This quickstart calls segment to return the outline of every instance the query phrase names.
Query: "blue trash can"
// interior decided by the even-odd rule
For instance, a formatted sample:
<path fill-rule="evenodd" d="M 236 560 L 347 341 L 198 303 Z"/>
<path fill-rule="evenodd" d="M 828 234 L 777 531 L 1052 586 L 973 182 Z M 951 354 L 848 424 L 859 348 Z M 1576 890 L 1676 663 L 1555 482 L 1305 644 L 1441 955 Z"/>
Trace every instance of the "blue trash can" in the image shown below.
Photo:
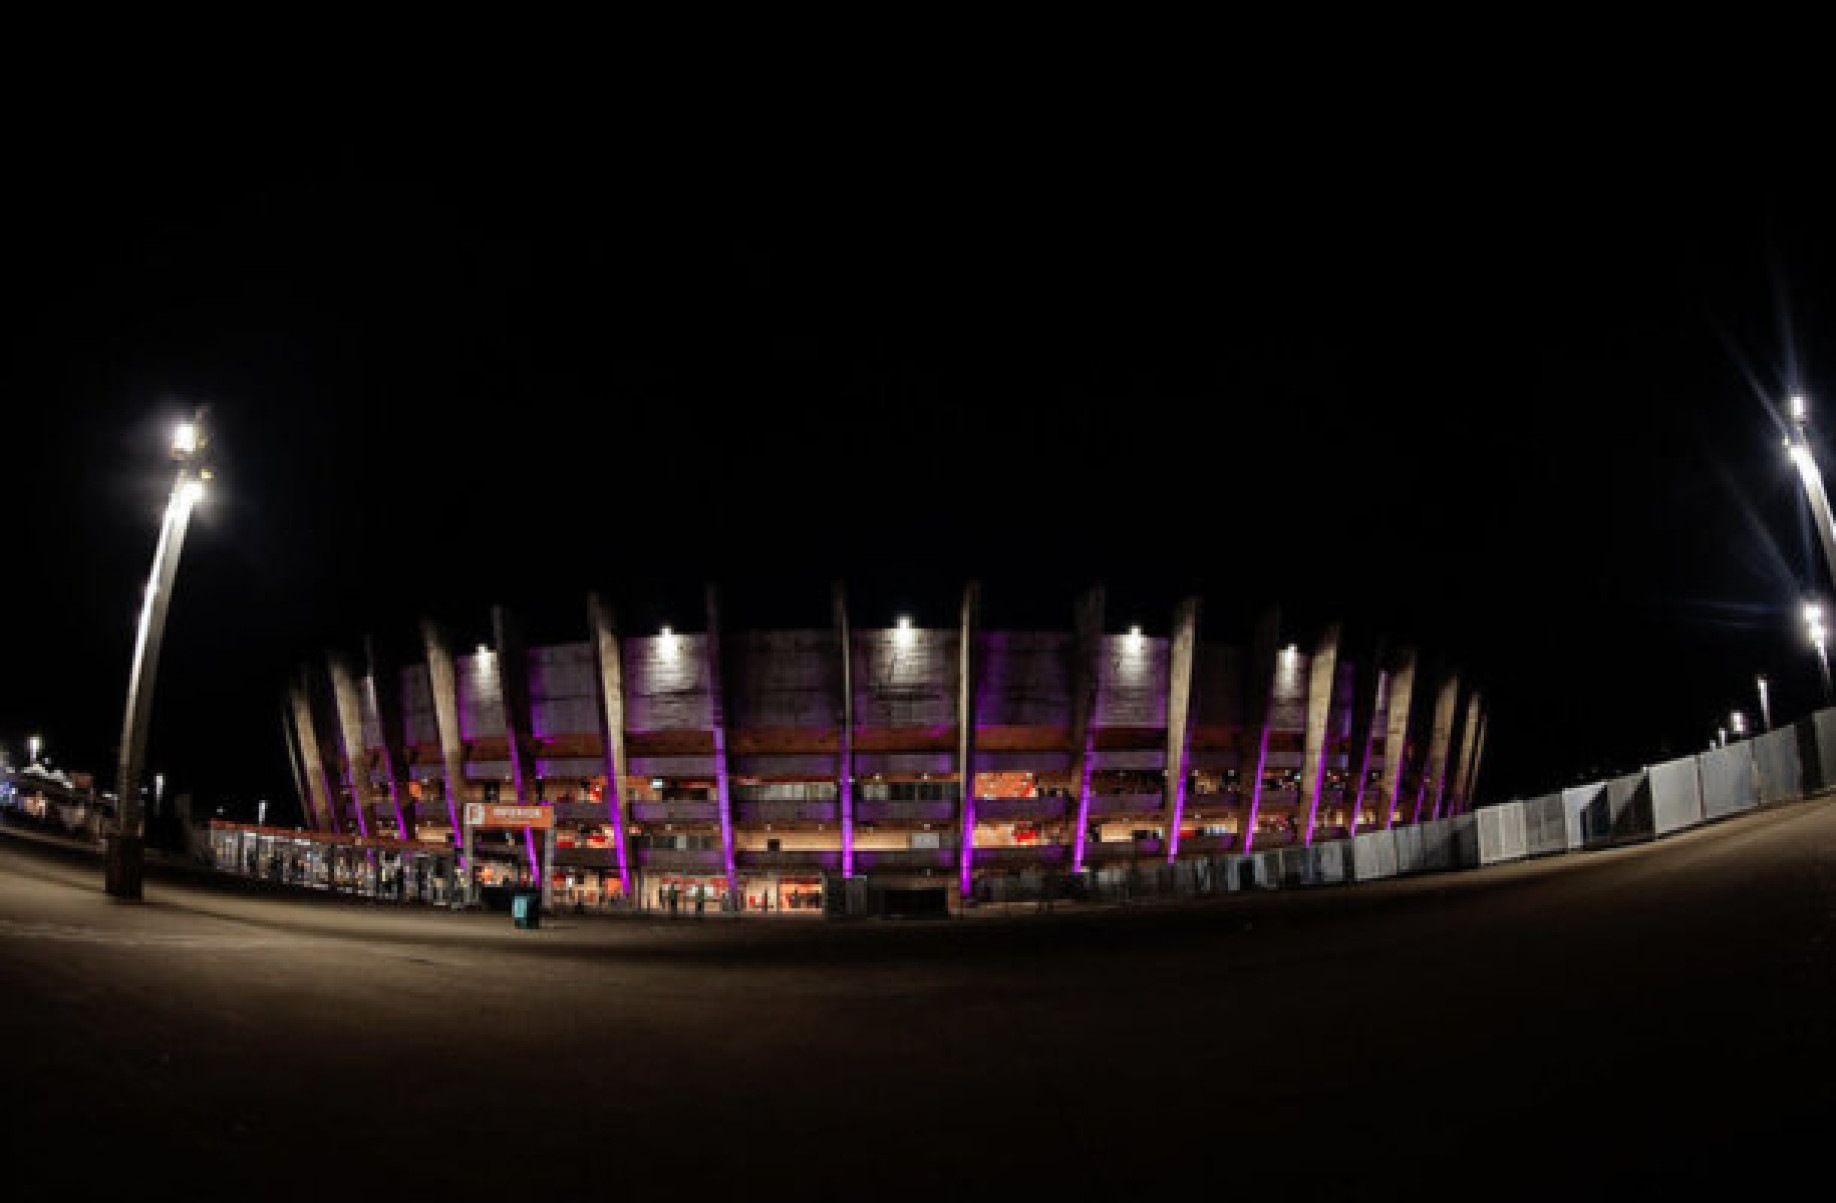
<path fill-rule="evenodd" d="M 539 928 L 540 920 L 540 890 L 517 890 L 512 893 L 511 910 L 515 926 L 520 929 L 532 929 Z"/>

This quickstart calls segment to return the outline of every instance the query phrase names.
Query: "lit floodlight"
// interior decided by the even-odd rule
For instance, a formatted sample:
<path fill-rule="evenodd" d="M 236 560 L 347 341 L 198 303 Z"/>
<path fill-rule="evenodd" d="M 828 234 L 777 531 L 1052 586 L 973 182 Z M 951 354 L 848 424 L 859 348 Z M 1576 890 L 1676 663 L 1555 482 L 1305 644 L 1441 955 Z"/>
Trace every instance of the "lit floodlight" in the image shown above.
<path fill-rule="evenodd" d="M 901 631 L 909 631 L 911 628 L 911 621 L 909 616 L 900 616 L 898 619 L 898 629 Z"/>
<path fill-rule="evenodd" d="M 1804 399 L 1801 395 L 1793 395 L 1790 399 L 1791 416 L 1794 421 L 1802 424 L 1807 419 L 1807 408 Z"/>
<path fill-rule="evenodd" d="M 186 501 L 191 504 L 195 504 L 205 498 L 206 486 L 203 480 L 194 478 L 186 482 L 184 486 L 184 496 Z"/>
<path fill-rule="evenodd" d="M 197 450 L 198 434 L 196 423 L 186 420 L 175 427 L 172 440 L 172 450 L 175 455 L 187 458 Z"/>

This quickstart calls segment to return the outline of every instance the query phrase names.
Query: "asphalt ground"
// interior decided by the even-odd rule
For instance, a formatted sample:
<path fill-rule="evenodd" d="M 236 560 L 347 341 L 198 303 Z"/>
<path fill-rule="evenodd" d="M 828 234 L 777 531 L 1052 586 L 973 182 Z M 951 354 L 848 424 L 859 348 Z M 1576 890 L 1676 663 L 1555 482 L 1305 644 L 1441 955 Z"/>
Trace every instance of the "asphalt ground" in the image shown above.
<path fill-rule="evenodd" d="M 1836 1085 L 1830 1012 L 1836 1001 L 1836 809 L 1826 798 L 1755 812 L 1648 844 L 1393 881 L 1165 903 L 917 921 L 729 921 L 557 915 L 526 931 L 501 914 L 423 909 L 303 894 L 149 864 L 144 903 L 106 897 L 99 858 L 0 831 L 0 1005 L 4 1199 L 692 1199 L 747 1199 L 1598 1198 L 1728 1189 L 1742 1197 L 1827 1195 Z"/>

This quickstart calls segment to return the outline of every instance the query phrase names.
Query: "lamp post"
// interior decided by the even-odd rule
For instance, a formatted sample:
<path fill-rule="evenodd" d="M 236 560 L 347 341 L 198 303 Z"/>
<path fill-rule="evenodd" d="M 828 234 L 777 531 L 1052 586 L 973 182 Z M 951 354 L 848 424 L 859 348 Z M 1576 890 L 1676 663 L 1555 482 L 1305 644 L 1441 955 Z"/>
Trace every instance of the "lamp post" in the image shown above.
<path fill-rule="evenodd" d="M 192 509 L 201 497 L 211 472 L 200 463 L 207 441 L 203 424 L 204 408 L 175 428 L 170 453 L 177 466 L 143 602 L 128 687 L 118 766 L 118 815 L 105 841 L 105 891 L 112 897 L 135 902 L 142 898 L 144 847 L 139 789 L 159 651 L 179 557 Z"/>
<path fill-rule="evenodd" d="M 1809 638 L 1818 656 L 1825 703 L 1831 703 L 1832 688 L 1831 674 L 1827 652 L 1827 633 L 1822 621 L 1822 607 L 1815 603 L 1807 603 L 1804 608 L 1804 615 L 1807 625 Z"/>
<path fill-rule="evenodd" d="M 1808 410 L 1803 396 L 1795 395 L 1790 398 L 1790 409 L 1792 433 L 1785 441 L 1790 458 L 1797 469 L 1807 497 L 1824 554 L 1826 571 L 1831 575 L 1832 584 L 1836 584 L 1836 527 L 1832 523 L 1831 507 L 1808 438 Z"/>

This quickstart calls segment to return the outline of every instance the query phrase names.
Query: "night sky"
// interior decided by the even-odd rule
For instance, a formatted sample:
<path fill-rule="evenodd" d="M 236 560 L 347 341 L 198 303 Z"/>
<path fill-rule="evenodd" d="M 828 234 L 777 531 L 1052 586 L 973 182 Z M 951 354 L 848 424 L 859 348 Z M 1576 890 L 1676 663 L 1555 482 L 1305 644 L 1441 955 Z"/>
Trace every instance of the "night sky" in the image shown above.
<path fill-rule="evenodd" d="M 1165 634 L 1181 596 L 1203 596 L 1203 637 L 1241 643 L 1267 605 L 1303 647 L 1340 619 L 1351 657 L 1380 633 L 1462 669 L 1492 711 L 1479 800 L 1524 796 L 1704 748 L 1736 706 L 1757 720 L 1756 673 L 1769 675 L 1775 722 L 1821 705 L 1821 682 L 1798 615 L 1802 592 L 1828 580 L 1780 441 L 1783 398 L 1802 389 L 1822 430 L 1836 430 L 1829 333 L 1836 325 L 1836 250 L 1820 230 L 1824 196 L 1760 188 L 1710 147 L 1545 144 L 1504 154 L 1354 132 L 1335 142 L 1237 139 L 1199 153 L 1152 141 L 934 134 L 866 146 L 838 136 L 677 148 L 481 144 L 465 154 L 357 149 L 335 138 L 208 148 L 139 132 L 102 147 L 36 147 L 15 179 L 4 267 L 13 318 L 0 371 L 7 401 L 8 643 L 0 732 L 17 762 L 28 734 L 42 734 L 54 763 L 112 782 L 135 619 L 171 471 L 163 453 L 172 421 L 208 401 L 219 481 L 188 535 L 160 670 L 148 769 L 251 819 L 256 797 L 293 803 L 280 726 L 282 688 L 298 662 L 364 638 L 410 651 L 423 613 L 451 622 L 464 646 L 487 637 L 491 604 L 511 606 L 534 642 L 585 639 L 585 594 L 604 592 L 629 630 L 698 629 L 702 585 L 719 584 L 729 626 L 825 626 L 831 579 L 848 581 L 857 625 L 950 625 L 964 580 L 982 581 L 987 626 L 1068 628 L 1077 592 L 1105 583 L 1111 627 Z"/>

